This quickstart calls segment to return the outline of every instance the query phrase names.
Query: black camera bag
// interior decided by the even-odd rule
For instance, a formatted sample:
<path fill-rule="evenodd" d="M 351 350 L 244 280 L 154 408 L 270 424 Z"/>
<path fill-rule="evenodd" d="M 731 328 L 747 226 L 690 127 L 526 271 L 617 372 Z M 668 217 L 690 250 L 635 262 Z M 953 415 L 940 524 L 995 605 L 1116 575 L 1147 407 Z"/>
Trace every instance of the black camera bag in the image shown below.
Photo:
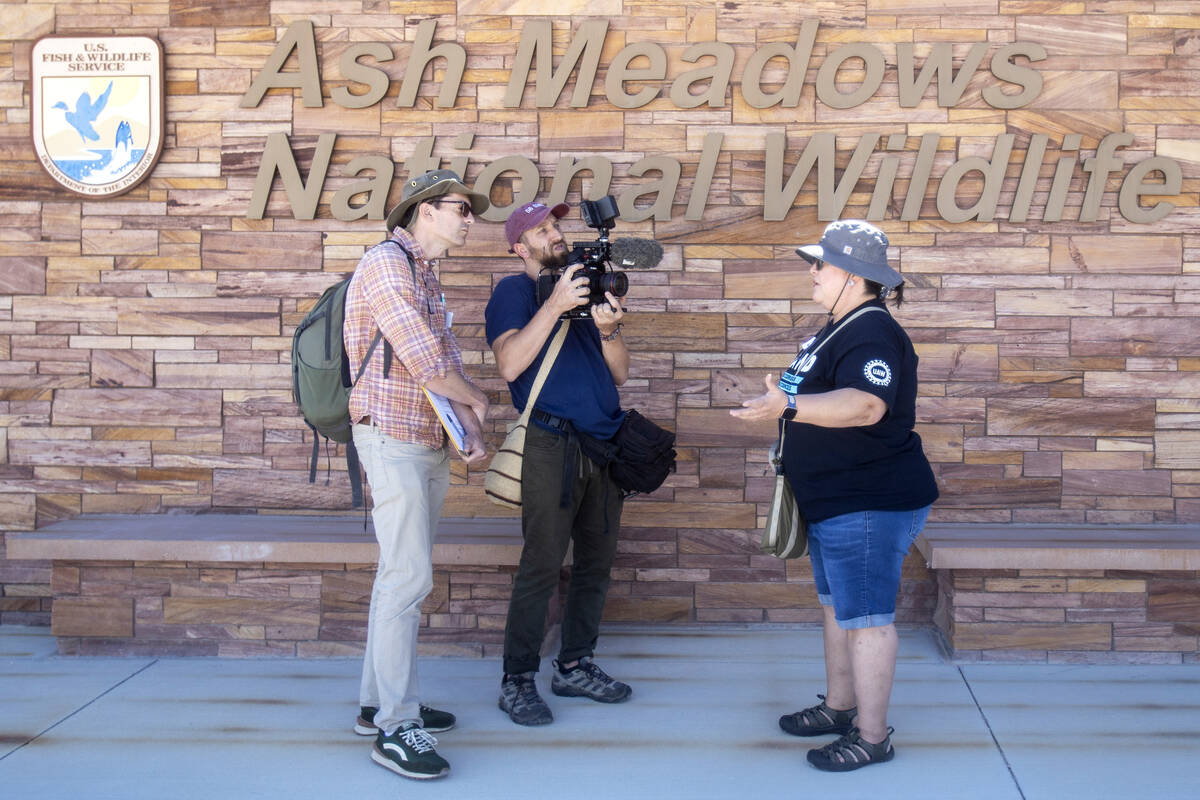
<path fill-rule="evenodd" d="M 648 420 L 635 410 L 629 409 L 618 432 L 611 441 L 616 447 L 615 456 L 609 465 L 610 475 L 615 483 L 628 494 L 649 493 L 658 489 L 669 474 L 675 471 L 676 453 L 674 449 L 675 434 Z"/>

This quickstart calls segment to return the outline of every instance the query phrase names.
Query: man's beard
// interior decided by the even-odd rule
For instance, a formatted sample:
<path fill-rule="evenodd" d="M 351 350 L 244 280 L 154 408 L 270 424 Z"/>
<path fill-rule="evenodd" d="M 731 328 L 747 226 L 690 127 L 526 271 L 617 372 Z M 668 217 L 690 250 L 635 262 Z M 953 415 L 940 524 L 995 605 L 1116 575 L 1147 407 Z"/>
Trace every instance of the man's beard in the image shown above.
<path fill-rule="evenodd" d="M 564 267 L 567 264 L 568 252 L 564 246 L 561 252 L 555 252 L 555 245 L 548 245 L 541 253 L 538 260 L 543 269 L 555 269 Z"/>

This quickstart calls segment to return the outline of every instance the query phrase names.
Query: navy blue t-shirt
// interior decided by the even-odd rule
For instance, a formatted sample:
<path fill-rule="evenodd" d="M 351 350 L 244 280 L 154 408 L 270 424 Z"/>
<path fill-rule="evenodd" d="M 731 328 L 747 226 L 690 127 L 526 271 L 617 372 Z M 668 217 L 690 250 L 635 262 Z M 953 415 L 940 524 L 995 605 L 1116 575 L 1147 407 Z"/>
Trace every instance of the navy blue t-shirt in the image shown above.
<path fill-rule="evenodd" d="M 624 416 L 620 406 L 619 395 L 610 370 L 603 357 L 599 333 L 592 319 L 572 319 L 566 338 L 536 401 L 535 407 L 549 414 L 570 420 L 577 430 L 597 438 L 609 439 L 618 431 Z M 526 273 L 506 277 L 498 283 L 485 309 L 486 336 L 489 346 L 505 331 L 525 328 L 538 310 L 535 295 L 535 283 Z M 519 411 L 523 411 L 539 369 L 557 329 L 549 337 L 532 364 L 509 387 L 514 405 Z"/>
<path fill-rule="evenodd" d="M 935 480 L 914 428 L 918 358 L 906 333 L 885 309 L 868 312 L 851 321 L 815 353 L 811 354 L 837 325 L 832 324 L 804 343 L 794 362 L 781 377 L 780 386 L 787 392 L 804 395 L 851 387 L 880 397 L 888 408 L 880 421 L 868 426 L 829 428 L 796 422 L 787 423 L 783 468 L 794 490 L 799 507 L 809 521 L 818 521 L 847 513 L 870 510 L 914 510 L 930 504 L 939 496 Z M 858 307 L 883 306 L 877 299 Z"/>

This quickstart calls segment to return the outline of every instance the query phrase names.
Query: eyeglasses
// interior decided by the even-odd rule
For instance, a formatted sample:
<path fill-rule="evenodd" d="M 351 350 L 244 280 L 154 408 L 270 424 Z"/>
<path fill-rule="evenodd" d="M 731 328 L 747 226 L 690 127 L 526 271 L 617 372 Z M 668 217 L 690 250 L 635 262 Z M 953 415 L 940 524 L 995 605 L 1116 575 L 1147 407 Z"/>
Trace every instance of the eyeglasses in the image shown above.
<path fill-rule="evenodd" d="M 817 259 L 813 261 L 812 265 L 815 270 L 820 271 L 826 263 L 823 260 Z"/>
<path fill-rule="evenodd" d="M 456 205 L 460 207 L 461 216 L 465 218 L 471 214 L 471 205 L 469 201 L 455 200 L 433 200 L 429 203 L 437 205 L 447 204 L 452 205 Z"/>

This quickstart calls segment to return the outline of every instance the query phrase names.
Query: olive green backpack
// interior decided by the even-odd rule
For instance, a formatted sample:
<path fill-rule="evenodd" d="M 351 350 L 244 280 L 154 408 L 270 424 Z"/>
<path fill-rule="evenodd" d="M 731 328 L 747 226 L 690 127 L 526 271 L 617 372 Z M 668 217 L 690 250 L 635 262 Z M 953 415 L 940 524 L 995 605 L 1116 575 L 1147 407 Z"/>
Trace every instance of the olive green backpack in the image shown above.
<path fill-rule="evenodd" d="M 349 397 L 354 383 L 360 378 L 382 338 L 382 331 L 377 331 L 352 380 L 343 338 L 344 304 L 352 274 L 329 287 L 297 327 L 294 334 L 291 355 L 293 382 L 293 398 L 314 437 L 309 476 L 310 483 L 315 483 L 320 438 L 346 445 L 346 460 L 351 483 L 353 508 L 363 505 L 361 470 L 357 452 L 353 442 L 349 412 Z M 390 344 L 385 341 L 385 379 L 390 371 L 392 356 Z M 416 273 L 412 255 L 405 251 L 415 283 Z M 379 245 L 399 243 L 389 238 Z"/>

